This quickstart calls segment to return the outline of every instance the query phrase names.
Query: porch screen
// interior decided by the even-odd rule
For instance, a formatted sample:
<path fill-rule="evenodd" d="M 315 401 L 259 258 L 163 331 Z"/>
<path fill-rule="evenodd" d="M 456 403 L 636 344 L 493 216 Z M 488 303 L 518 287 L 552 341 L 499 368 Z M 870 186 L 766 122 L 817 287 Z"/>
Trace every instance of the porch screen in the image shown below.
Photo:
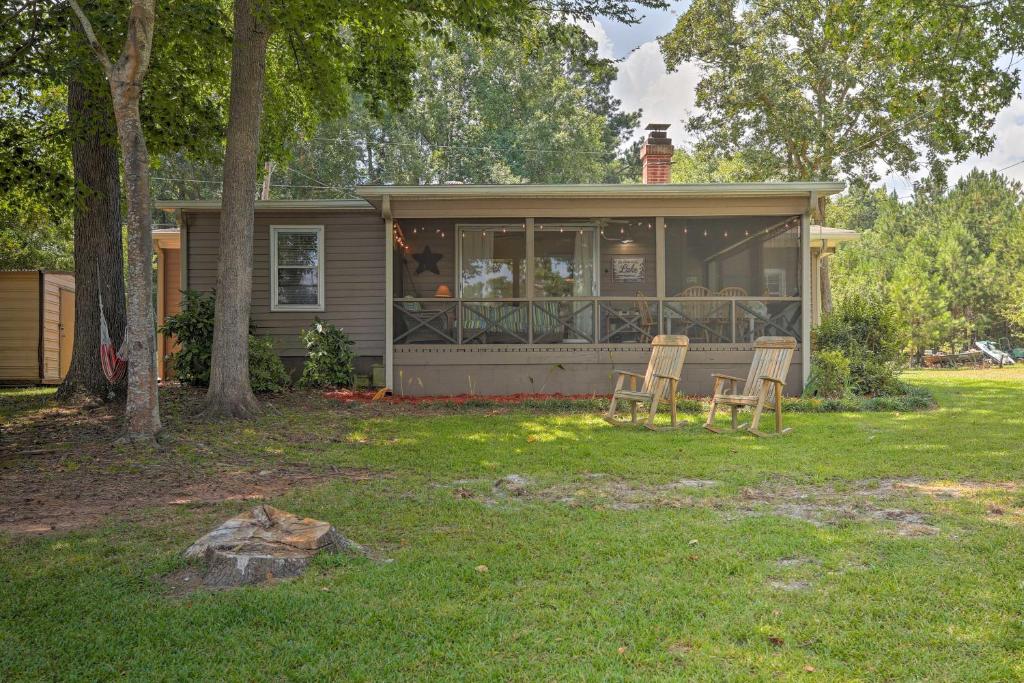
<path fill-rule="evenodd" d="M 466 299 L 496 299 L 525 297 L 526 266 L 525 259 L 526 255 L 525 232 L 520 229 L 502 227 L 490 228 L 474 228 L 460 228 L 460 282 L 461 296 Z"/>
<path fill-rule="evenodd" d="M 596 295 L 595 261 L 596 254 L 595 231 L 592 227 L 544 225 L 537 228 L 535 234 L 535 262 L 534 281 L 535 295 L 539 297 L 583 297 Z"/>
<path fill-rule="evenodd" d="M 323 228 L 319 226 L 285 227 L 274 226 L 272 230 L 272 248 L 271 297 L 273 310 L 322 310 L 323 306 Z"/>

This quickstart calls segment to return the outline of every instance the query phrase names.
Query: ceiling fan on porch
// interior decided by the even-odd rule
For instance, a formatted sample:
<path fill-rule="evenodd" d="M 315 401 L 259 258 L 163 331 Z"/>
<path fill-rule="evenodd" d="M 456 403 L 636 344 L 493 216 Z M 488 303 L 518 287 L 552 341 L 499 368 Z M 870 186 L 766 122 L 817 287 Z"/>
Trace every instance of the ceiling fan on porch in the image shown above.
<path fill-rule="evenodd" d="M 653 230 L 653 221 L 648 219 L 632 219 L 602 218 L 595 221 L 601 236 L 605 240 L 622 244 L 634 244 L 636 240 L 634 231 L 642 229 Z"/>

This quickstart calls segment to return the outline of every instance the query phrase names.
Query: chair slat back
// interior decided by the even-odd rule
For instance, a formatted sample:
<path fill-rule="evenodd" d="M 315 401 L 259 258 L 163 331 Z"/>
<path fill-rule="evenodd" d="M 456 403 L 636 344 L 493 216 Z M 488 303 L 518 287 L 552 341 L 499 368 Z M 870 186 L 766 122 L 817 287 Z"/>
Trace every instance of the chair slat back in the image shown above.
<path fill-rule="evenodd" d="M 655 325 L 656 322 L 651 312 L 649 303 L 645 295 L 640 290 L 636 294 L 636 303 L 638 311 L 640 324 L 641 326 L 646 328 Z"/>
<path fill-rule="evenodd" d="M 684 335 L 657 335 L 652 341 L 652 352 L 644 378 L 643 387 L 643 392 L 654 392 L 656 383 L 661 379 L 655 375 L 674 378 L 678 380 L 681 376 L 689 341 L 688 337 Z"/>
<path fill-rule="evenodd" d="M 749 372 L 742 393 L 744 395 L 753 395 L 760 387 L 760 378 L 764 376 L 785 382 L 796 346 L 796 340 L 791 337 L 780 337 L 766 336 L 758 338 L 755 342 L 755 349 Z M 768 400 L 774 400 L 775 385 L 773 385 Z"/>

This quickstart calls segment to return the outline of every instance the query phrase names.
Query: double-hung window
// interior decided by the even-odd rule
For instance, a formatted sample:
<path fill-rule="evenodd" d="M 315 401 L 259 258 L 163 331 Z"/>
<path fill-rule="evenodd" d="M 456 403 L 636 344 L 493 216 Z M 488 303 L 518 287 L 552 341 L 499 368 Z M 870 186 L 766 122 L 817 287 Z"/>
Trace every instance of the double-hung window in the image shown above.
<path fill-rule="evenodd" d="M 270 259 L 271 311 L 324 311 L 324 226 L 270 226 Z"/>

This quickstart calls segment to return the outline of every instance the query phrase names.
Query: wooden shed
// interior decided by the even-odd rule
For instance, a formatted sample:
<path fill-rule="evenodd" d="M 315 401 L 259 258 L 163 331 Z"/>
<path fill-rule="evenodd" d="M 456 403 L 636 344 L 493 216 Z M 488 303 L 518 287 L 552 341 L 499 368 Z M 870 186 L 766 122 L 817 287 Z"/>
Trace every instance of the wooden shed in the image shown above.
<path fill-rule="evenodd" d="M 74 336 L 75 281 L 73 274 L 32 270 L 28 271 L 0 271 L 0 384 L 56 384 L 61 382 L 69 367 Z"/>

